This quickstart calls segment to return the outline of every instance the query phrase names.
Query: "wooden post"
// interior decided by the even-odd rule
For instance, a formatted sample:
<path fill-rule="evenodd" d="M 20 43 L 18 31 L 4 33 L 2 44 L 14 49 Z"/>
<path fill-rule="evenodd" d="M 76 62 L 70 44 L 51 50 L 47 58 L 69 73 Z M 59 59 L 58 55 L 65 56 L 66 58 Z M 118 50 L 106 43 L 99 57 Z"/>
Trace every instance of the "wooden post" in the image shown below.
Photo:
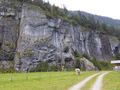
<path fill-rule="evenodd" d="M 28 72 L 26 72 L 26 80 L 28 80 Z"/>
<path fill-rule="evenodd" d="M 13 81 L 13 74 L 11 73 L 10 81 Z"/>

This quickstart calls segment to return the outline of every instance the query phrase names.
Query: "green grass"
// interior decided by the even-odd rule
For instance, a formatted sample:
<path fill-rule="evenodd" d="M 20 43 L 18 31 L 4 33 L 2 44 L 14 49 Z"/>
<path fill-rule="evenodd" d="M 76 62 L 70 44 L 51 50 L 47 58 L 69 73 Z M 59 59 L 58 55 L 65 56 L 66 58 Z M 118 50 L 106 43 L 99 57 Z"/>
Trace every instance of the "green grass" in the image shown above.
<path fill-rule="evenodd" d="M 103 81 L 103 86 L 102 90 L 120 90 L 120 72 L 112 72 L 108 73 L 108 74 L 104 76 Z"/>
<path fill-rule="evenodd" d="M 91 90 L 93 85 L 95 82 L 97 78 L 100 74 L 97 75 L 88 81 L 81 89 L 82 90 Z"/>
<path fill-rule="evenodd" d="M 79 76 L 75 75 L 75 72 L 42 72 L 40 73 L 28 73 L 28 80 L 26 80 L 26 78 L 27 74 L 25 73 L 21 73 L 5 74 L 0 74 L 0 90 L 66 90 L 73 85 L 76 84 L 89 76 L 94 74 L 98 72 L 81 72 L 81 74 Z M 11 76 L 13 76 L 13 80 L 12 81 L 10 80 Z"/>

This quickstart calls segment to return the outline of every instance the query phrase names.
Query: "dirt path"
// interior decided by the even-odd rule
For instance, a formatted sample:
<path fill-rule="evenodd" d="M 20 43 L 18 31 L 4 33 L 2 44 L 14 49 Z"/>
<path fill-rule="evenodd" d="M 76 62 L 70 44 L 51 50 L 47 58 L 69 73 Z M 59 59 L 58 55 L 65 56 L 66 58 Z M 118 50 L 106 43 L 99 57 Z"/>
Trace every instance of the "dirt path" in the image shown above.
<path fill-rule="evenodd" d="M 92 90 L 100 90 L 102 86 L 102 80 L 104 76 L 105 75 L 109 73 L 110 72 L 106 72 L 98 76 L 98 77 L 96 81 L 93 86 Z"/>
<path fill-rule="evenodd" d="M 101 73 L 96 73 L 98 74 L 93 74 L 95 75 L 90 76 L 79 83 L 71 87 L 69 90 L 78 90 L 88 81 L 97 75 Z"/>

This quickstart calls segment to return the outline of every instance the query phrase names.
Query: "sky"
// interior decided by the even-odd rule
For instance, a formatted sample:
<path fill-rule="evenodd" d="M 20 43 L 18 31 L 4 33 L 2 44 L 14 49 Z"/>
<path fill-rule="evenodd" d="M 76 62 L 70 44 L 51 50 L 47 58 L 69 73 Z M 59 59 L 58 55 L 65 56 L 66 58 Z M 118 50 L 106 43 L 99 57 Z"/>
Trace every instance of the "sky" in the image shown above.
<path fill-rule="evenodd" d="M 52 4 L 55 4 L 56 6 L 63 7 L 64 4 L 65 6 L 68 10 L 78 10 L 87 12 L 93 14 L 104 16 L 110 17 L 114 19 L 120 19 L 120 0 L 45 0 L 43 1 L 48 1 Z"/>

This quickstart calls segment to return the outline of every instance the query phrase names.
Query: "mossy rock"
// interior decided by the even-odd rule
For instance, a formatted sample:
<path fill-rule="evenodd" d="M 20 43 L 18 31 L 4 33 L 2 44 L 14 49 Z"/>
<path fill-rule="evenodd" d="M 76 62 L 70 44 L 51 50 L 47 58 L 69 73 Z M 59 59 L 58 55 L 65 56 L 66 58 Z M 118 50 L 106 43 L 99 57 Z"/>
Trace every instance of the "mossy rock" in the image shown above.
<path fill-rule="evenodd" d="M 22 58 L 22 57 L 19 52 L 16 52 L 17 57 L 20 59 Z"/>

